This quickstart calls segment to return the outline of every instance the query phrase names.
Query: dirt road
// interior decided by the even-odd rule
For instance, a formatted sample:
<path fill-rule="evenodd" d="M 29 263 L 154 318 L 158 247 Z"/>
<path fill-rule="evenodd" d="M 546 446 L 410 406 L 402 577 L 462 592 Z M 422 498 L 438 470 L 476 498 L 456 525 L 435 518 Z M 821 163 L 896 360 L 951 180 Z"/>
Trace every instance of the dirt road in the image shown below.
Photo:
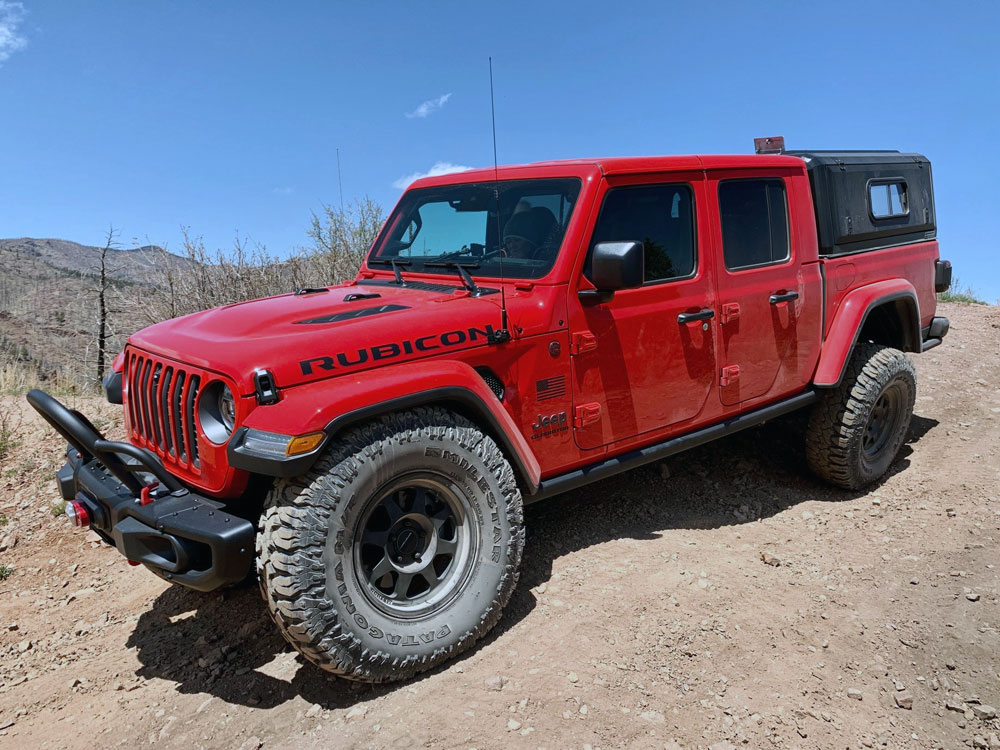
<path fill-rule="evenodd" d="M 796 419 L 779 421 L 534 507 L 527 511 L 528 540 L 519 587 L 497 631 L 465 656 L 418 680 L 384 687 L 355 686 L 329 677 L 288 651 L 251 586 L 208 596 L 170 587 L 52 515 L 49 505 L 57 499 L 51 472 L 60 459 L 58 442 L 12 397 L 3 397 L 0 408 L 23 413 L 23 443 L 0 477 L 0 563 L 15 567 L 0 589 L 0 747 L 82 748 L 151 745 L 182 748 L 395 747 L 474 748 L 914 748 L 1000 747 L 1000 654 L 1000 308 L 948 305 L 953 330 L 942 347 L 916 358 L 920 381 L 912 433 L 888 479 L 869 492 L 850 494 L 820 485 L 805 470 Z M 116 410 L 95 400 L 79 403 L 112 425 Z"/>

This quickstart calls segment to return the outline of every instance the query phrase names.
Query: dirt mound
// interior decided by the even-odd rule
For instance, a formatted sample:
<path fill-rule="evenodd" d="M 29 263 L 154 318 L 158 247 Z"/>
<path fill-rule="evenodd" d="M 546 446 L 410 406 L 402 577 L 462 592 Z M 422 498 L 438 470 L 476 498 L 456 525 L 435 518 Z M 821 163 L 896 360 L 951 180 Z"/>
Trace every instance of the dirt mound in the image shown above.
<path fill-rule="evenodd" d="M 0 587 L 0 744 L 81 748 L 146 745 L 218 748 L 357 747 L 597 748 L 870 747 L 910 748 L 1000 746 L 1000 593 L 998 541 L 1000 534 L 1000 308 L 947 305 L 953 330 L 942 346 L 917 358 L 918 398 L 911 433 L 888 478 L 869 492 L 845 494 L 813 480 L 804 466 L 800 419 L 785 419 L 527 509 L 528 539 L 519 587 L 495 633 L 465 656 L 418 680 L 374 688 L 343 683 L 302 662 L 277 635 L 253 586 L 204 595 L 170 587 L 85 534 L 72 532 L 50 507 L 58 499 L 51 473 L 61 460 L 58 442 L 17 398 L 3 397 L 0 408 L 20 421 L 19 444 L 0 465 L 0 564 L 14 567 Z M 103 429 L 116 429 L 118 408 L 83 399 L 75 406 L 99 415 Z"/>

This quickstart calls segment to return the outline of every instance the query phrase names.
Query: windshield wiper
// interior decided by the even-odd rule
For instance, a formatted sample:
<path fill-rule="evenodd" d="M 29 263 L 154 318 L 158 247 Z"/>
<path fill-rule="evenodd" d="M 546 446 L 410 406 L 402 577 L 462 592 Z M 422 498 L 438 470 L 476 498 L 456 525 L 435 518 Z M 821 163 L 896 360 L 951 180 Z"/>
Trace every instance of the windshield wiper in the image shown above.
<path fill-rule="evenodd" d="M 466 263 L 451 261 L 428 261 L 424 263 L 424 267 L 441 267 L 457 269 L 464 285 L 470 293 L 477 296 L 480 294 L 480 290 L 466 269 L 476 269 L 481 266 L 477 263 Z"/>
<path fill-rule="evenodd" d="M 386 264 L 391 265 L 394 275 L 396 283 L 404 287 L 405 283 L 398 266 L 412 265 L 410 259 L 388 258 L 377 258 L 375 259 L 370 259 L 368 264 Z"/>

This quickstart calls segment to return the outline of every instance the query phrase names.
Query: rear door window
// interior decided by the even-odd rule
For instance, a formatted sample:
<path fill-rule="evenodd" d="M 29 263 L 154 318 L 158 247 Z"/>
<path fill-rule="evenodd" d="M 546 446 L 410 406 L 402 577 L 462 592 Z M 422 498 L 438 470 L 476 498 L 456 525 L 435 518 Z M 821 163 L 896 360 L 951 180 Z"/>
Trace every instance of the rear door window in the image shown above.
<path fill-rule="evenodd" d="M 784 183 L 779 179 L 748 179 L 726 181 L 719 184 L 719 201 L 725 265 L 728 271 L 783 262 L 789 258 L 789 248 L 787 206 Z"/>

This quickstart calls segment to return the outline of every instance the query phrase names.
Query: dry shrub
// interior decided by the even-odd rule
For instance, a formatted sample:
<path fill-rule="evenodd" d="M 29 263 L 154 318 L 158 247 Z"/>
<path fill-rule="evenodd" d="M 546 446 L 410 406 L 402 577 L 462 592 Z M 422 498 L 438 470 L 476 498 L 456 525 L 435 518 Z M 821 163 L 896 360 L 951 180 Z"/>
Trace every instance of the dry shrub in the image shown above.
<path fill-rule="evenodd" d="M 76 291 L 61 302 L 43 322 L 9 343 L 0 336 L 0 393 L 22 393 L 36 386 L 58 394 L 96 392 L 100 384 L 93 365 L 111 364 L 100 355 L 102 331 L 109 360 L 121 350 L 127 337 L 137 330 L 160 321 L 224 305 L 296 291 L 305 286 L 322 287 L 353 278 L 384 220 L 381 206 L 367 197 L 342 210 L 324 206 L 320 214 L 313 214 L 307 233 L 312 245 L 296 249 L 288 259 L 279 259 L 262 245 L 237 235 L 231 249 L 208 252 L 201 237 L 184 230 L 183 249 L 175 255 L 151 244 L 128 253 L 130 277 L 127 282 L 113 277 L 116 269 L 110 268 L 108 279 L 82 273 L 63 278 L 61 269 L 48 268 L 56 275 L 46 279 L 55 292 L 66 292 L 73 282 Z M 45 297 L 42 288 L 22 297 L 25 310 L 9 311 L 6 315 L 20 321 L 39 318 L 31 312 Z M 112 229 L 106 246 L 111 247 L 114 237 Z"/>
<path fill-rule="evenodd" d="M 16 415 L 0 404 L 0 473 L 2 473 L 6 463 L 16 449 L 20 446 L 22 441 L 21 430 L 21 416 L 19 411 Z"/>

